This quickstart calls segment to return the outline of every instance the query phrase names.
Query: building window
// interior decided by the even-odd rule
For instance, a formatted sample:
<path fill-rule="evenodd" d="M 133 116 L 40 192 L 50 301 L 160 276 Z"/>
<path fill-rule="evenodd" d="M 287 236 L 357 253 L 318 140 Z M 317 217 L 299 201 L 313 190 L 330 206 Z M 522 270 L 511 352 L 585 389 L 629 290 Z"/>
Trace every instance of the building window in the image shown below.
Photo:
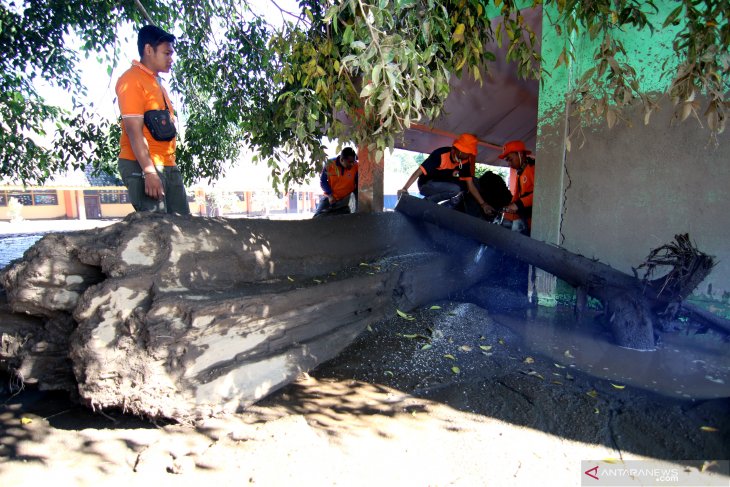
<path fill-rule="evenodd" d="M 119 192 L 115 191 L 100 191 L 100 202 L 103 204 L 119 204 Z"/>
<path fill-rule="evenodd" d="M 53 206 L 58 205 L 58 196 L 56 190 L 32 190 L 28 191 L 10 190 L 0 190 L 0 206 L 7 206 L 11 198 L 14 198 L 20 202 L 23 206 Z"/>
<path fill-rule="evenodd" d="M 128 192 L 125 190 L 99 190 L 100 202 L 103 204 L 124 204 L 129 203 Z"/>
<path fill-rule="evenodd" d="M 8 199 L 14 199 L 18 200 L 23 206 L 33 206 L 33 198 L 31 192 L 8 192 Z"/>
<path fill-rule="evenodd" d="M 58 205 L 58 198 L 56 190 L 33 190 L 31 192 L 33 196 L 33 204 L 37 206 L 51 205 L 53 206 Z"/>

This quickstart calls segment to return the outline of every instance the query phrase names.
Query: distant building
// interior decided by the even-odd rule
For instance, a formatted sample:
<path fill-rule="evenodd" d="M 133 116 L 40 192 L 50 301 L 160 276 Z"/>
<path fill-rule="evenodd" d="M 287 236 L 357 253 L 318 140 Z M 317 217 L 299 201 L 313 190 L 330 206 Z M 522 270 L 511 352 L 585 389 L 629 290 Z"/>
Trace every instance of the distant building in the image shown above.
<path fill-rule="evenodd" d="M 120 218 L 135 210 L 129 202 L 126 189 L 119 178 L 105 174 L 93 174 L 91 167 L 87 167 L 85 171 L 77 170 L 52 177 L 44 186 L 26 186 L 10 181 L 0 181 L 0 220 L 25 219 L 89 219 Z M 13 204 L 11 200 L 17 201 L 20 205 Z"/>
<path fill-rule="evenodd" d="M 95 219 L 122 218 L 135 210 L 129 201 L 126 188 L 118 177 L 103 173 L 95 174 L 90 166 L 83 171 L 77 170 L 53 177 L 42 186 L 24 186 L 16 182 L 0 181 L 0 220 L 9 221 L 16 219 L 36 220 L 45 219 Z M 198 216 L 226 216 L 257 217 L 285 213 L 310 213 L 315 208 L 319 195 L 309 187 L 294 188 L 281 198 L 262 181 L 244 184 L 245 178 L 228 178 L 213 185 L 194 185 L 190 187 L 189 198 L 191 212 Z"/>

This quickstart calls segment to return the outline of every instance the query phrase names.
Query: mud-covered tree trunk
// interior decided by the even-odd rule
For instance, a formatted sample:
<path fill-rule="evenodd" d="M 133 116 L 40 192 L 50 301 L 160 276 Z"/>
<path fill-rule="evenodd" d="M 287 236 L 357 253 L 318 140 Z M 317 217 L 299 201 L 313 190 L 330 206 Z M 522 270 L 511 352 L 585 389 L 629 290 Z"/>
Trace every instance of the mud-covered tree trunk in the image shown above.
<path fill-rule="evenodd" d="M 417 220 L 434 224 L 491 246 L 498 250 L 544 270 L 556 276 L 585 293 L 599 299 L 605 304 L 610 325 L 617 343 L 625 347 L 643 350 L 653 350 L 655 346 L 653 330 L 654 308 L 658 305 L 665 306 L 677 296 L 682 297 L 688 295 L 687 286 L 696 286 L 712 269 L 712 259 L 702 254 L 693 259 L 692 272 L 683 276 L 685 285 L 675 289 L 673 293 L 666 293 L 666 281 L 662 279 L 644 282 L 609 266 L 509 230 L 417 198 L 405 195 L 399 199 L 396 210 Z M 686 236 L 677 236 L 681 243 Z"/>
<path fill-rule="evenodd" d="M 476 250 L 478 245 L 451 237 L 441 239 L 445 251 L 439 250 L 439 237 L 395 212 L 302 221 L 231 220 L 135 214 L 109 228 L 45 237 L 0 275 L 14 317 L 35 316 L 24 320 L 0 321 L 0 365 L 25 381 L 38 383 L 42 388 L 76 390 L 83 402 L 94 408 L 119 408 L 145 416 L 184 419 L 234 411 L 248 405 L 292 380 L 299 374 L 336 355 L 369 325 L 398 309 L 405 311 L 467 288 L 489 273 L 489 259 L 483 259 L 476 269 L 468 246 Z M 455 243 L 464 245 L 456 252 L 449 252 Z"/>

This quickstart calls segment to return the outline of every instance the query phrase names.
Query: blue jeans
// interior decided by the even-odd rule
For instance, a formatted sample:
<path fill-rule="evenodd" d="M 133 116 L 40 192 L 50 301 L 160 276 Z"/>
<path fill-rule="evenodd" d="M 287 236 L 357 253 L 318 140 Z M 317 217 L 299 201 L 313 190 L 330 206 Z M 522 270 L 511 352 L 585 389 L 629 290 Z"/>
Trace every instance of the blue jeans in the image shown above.
<path fill-rule="evenodd" d="M 455 183 L 440 181 L 430 181 L 418 187 L 419 191 L 424 197 L 424 199 L 437 203 L 451 198 L 463 191 L 459 184 Z"/>

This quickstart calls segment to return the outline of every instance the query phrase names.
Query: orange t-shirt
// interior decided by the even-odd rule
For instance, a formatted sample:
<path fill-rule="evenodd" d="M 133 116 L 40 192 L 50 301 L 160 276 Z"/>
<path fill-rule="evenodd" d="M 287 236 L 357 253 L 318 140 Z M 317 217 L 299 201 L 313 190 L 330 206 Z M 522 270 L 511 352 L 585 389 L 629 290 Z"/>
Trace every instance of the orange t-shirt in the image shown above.
<path fill-rule="evenodd" d="M 138 61 L 133 61 L 132 67 L 122 74 L 116 85 L 116 91 L 122 119 L 132 117 L 143 117 L 145 112 L 149 110 L 164 110 L 166 100 L 173 123 L 175 122 L 172 104 L 167 94 L 159 83 L 154 73 Z M 143 134 L 147 142 L 153 163 L 157 165 L 175 166 L 175 156 L 176 140 L 164 141 L 159 141 L 153 138 L 146 126 L 143 126 Z M 137 159 L 132 149 L 129 137 L 122 123 L 122 134 L 120 140 L 121 149 L 119 157 L 125 159 L 136 160 Z"/>
<path fill-rule="evenodd" d="M 346 169 L 344 167 L 337 164 L 337 158 L 329 162 L 325 169 L 328 182 L 331 189 L 331 194 L 335 200 L 340 200 L 348 196 L 352 193 L 357 190 L 358 180 L 358 163 L 356 162 Z"/>

